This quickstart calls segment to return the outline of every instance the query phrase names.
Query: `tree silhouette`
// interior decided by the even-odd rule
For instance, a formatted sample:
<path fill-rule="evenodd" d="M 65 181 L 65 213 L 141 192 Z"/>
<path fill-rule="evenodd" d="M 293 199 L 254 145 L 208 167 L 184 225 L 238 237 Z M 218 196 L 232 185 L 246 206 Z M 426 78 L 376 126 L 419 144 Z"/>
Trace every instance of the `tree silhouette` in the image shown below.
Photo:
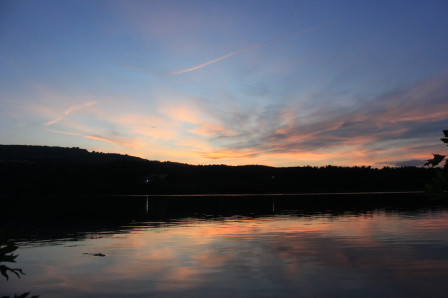
<path fill-rule="evenodd" d="M 8 263 L 13 263 L 17 262 L 15 260 L 17 256 L 13 252 L 18 248 L 14 243 L 14 242 L 10 240 L 5 240 L 7 241 L 1 241 L 0 244 L 0 272 L 8 281 L 9 277 L 8 273 L 12 273 L 14 274 L 19 278 L 21 277 L 20 276 L 24 274 L 21 269 L 15 269 L 5 265 L 2 263 L 10 262 Z"/>
<path fill-rule="evenodd" d="M 0 272 L 3 277 L 9 280 L 9 274 L 14 274 L 19 278 L 25 274 L 22 269 L 16 268 L 12 268 L 4 264 L 6 263 L 16 263 L 16 259 L 18 255 L 14 254 L 18 247 L 15 245 L 14 241 L 10 239 L 3 231 L 0 231 Z M 28 297 L 30 294 L 30 292 L 26 292 L 18 295 L 16 293 L 13 298 L 38 298 L 40 295 L 35 295 Z M 9 298 L 9 296 L 2 296 L 2 298 Z"/>
<path fill-rule="evenodd" d="M 425 166 L 432 166 L 432 167 L 436 166 L 441 162 L 443 161 L 446 156 L 447 155 L 434 154 L 433 152 L 433 158 L 426 161 Z M 448 145 L 448 130 L 443 130 L 444 136 L 444 138 L 441 138 L 441 141 Z M 445 163 L 445 169 L 448 165 L 448 160 L 446 160 Z"/>
<path fill-rule="evenodd" d="M 448 189 L 448 159 L 447 159 L 443 168 L 436 173 L 436 177 L 432 180 L 431 184 L 428 184 L 427 187 L 429 191 L 443 195 L 445 194 Z M 437 166 L 445 159 L 446 155 L 436 154 L 433 153 L 433 159 L 428 159 L 424 166 L 428 166 L 435 167 Z M 440 140 L 448 146 L 448 130 L 443 130 L 444 137 Z"/>

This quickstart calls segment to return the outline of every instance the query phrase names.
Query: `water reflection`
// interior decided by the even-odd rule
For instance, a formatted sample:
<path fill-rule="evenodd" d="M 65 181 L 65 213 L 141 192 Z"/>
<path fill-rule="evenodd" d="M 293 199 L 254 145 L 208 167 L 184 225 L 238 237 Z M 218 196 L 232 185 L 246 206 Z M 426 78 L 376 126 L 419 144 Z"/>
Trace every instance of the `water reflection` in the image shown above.
<path fill-rule="evenodd" d="M 142 215 L 133 213 L 112 219 L 90 218 L 41 219 L 16 226 L 15 230 L 21 237 L 20 247 L 21 261 L 28 274 L 21 284 L 14 281 L 5 285 L 10 293 L 25 285 L 45 297 L 210 297 L 295 297 L 299 296 L 390 297 L 444 297 L 448 289 L 448 213 L 446 208 L 427 208 L 395 209 L 391 208 L 277 209 L 273 215 L 270 209 L 272 200 L 263 213 L 241 212 L 223 214 L 202 212 L 193 214 L 178 213 L 165 209 L 165 216 L 152 211 L 158 204 L 151 202 L 148 216 L 144 205 Z M 103 253 L 105 257 L 94 257 L 94 253 Z"/>

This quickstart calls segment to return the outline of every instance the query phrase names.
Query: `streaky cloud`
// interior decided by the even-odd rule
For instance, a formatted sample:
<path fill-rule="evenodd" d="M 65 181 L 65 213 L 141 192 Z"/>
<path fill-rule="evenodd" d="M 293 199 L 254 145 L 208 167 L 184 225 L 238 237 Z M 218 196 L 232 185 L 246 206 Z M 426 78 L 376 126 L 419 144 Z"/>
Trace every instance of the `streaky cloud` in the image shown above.
<path fill-rule="evenodd" d="M 247 158 L 253 158 L 258 156 L 261 154 L 258 152 L 239 152 L 228 150 L 220 150 L 222 151 L 201 152 L 200 151 L 199 155 L 204 158 L 217 160 L 224 159 L 233 159 L 238 158 L 236 159 Z"/>
<path fill-rule="evenodd" d="M 84 109 L 94 105 L 98 103 L 97 101 L 91 101 L 81 104 L 72 106 L 65 110 L 62 115 L 61 115 L 56 118 L 45 123 L 44 125 L 47 126 L 57 123 L 64 119 L 67 116 L 76 111 Z"/>
<path fill-rule="evenodd" d="M 266 107 L 266 113 L 262 113 L 253 119 L 255 125 L 247 125 L 248 117 L 238 117 L 222 116 L 222 126 L 230 132 L 223 137 L 217 136 L 223 144 L 221 150 L 212 155 L 207 153 L 202 157 L 214 159 L 229 156 L 230 151 L 233 158 L 252 158 L 278 155 L 302 157 L 304 153 L 312 152 L 327 155 L 327 159 L 334 154 L 331 160 L 341 163 L 348 162 L 349 157 L 352 163 L 378 163 L 396 157 L 396 165 L 417 165 L 432 145 L 434 136 L 447 126 L 448 120 L 448 103 L 446 99 L 448 95 L 448 74 L 440 74 L 419 82 L 407 88 L 390 93 L 383 94 L 352 109 L 348 109 L 330 105 L 316 110 L 303 110 L 303 116 L 294 107 L 294 101 Z M 403 155 L 407 156 L 410 162 L 402 161 Z"/>
<path fill-rule="evenodd" d="M 318 27 L 312 27 L 307 29 L 295 32 L 275 38 L 246 48 L 235 51 L 225 55 L 206 62 L 192 67 L 173 71 L 168 73 L 167 76 L 174 75 L 178 75 L 184 73 L 190 72 L 204 67 L 221 61 L 236 55 L 241 54 L 266 45 L 273 43 L 298 35 L 302 35 L 316 29 Z"/>
<path fill-rule="evenodd" d="M 421 159 L 412 159 L 410 160 L 391 161 L 380 162 L 376 163 L 377 165 L 388 166 L 409 167 L 408 166 L 424 167 L 423 166 L 426 161 L 427 160 Z"/>
<path fill-rule="evenodd" d="M 112 143 L 118 144 L 126 146 L 130 146 L 131 145 L 127 143 L 122 141 L 116 140 L 109 138 L 97 135 L 84 134 L 80 133 L 72 132 L 61 131 L 57 130 L 49 129 L 47 130 L 49 131 L 62 134 L 72 135 L 81 136 L 85 138 L 90 139 L 102 141 Z"/>

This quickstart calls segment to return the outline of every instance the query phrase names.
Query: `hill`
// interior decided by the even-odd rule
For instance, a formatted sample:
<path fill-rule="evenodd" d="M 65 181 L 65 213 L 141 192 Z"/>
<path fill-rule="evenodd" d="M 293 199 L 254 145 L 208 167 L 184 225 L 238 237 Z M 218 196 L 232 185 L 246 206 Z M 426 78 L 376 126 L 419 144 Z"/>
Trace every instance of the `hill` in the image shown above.
<path fill-rule="evenodd" d="M 4 163 L 7 162 L 30 163 L 44 163 L 52 162 L 56 163 L 60 162 L 71 163 L 106 163 L 116 161 L 144 161 L 143 159 L 136 157 L 126 155 L 106 153 L 96 152 L 90 152 L 85 149 L 81 149 L 77 147 L 72 148 L 68 148 L 44 146 L 14 145 L 0 145 L 0 162 Z"/>
<path fill-rule="evenodd" d="M 411 167 L 386 167 L 379 169 L 368 167 L 340 167 L 336 166 L 314 167 L 286 167 L 280 168 L 256 165 L 240 166 L 212 165 L 206 166 L 148 160 L 127 155 L 90 152 L 84 149 L 41 146 L 0 145 L 0 193 L 7 194 L 178 194 L 205 193 L 281 193 L 326 192 L 379 191 L 400 191 L 423 190 L 425 183 L 429 182 L 434 175 L 434 169 Z"/>

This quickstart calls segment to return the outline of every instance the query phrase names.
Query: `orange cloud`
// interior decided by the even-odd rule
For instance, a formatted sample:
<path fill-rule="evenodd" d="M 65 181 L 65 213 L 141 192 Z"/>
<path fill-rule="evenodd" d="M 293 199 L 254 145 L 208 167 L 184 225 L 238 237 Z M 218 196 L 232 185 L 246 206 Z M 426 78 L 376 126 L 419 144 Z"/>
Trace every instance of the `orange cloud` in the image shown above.
<path fill-rule="evenodd" d="M 245 159 L 254 157 L 260 154 L 257 152 L 246 152 L 248 153 L 225 150 L 221 150 L 223 151 L 207 152 L 198 152 L 199 155 L 204 158 L 211 159 Z"/>
<path fill-rule="evenodd" d="M 212 137 L 220 135 L 231 136 L 235 136 L 235 135 L 232 131 L 225 127 L 225 126 L 213 123 L 201 123 L 199 126 L 188 131 L 192 132 L 192 133 L 206 137 Z"/>
<path fill-rule="evenodd" d="M 162 101 L 158 107 L 158 111 L 164 116 L 175 121 L 185 122 L 192 123 L 197 123 L 201 122 L 201 118 L 202 116 L 198 111 L 197 107 L 197 103 L 193 100 L 193 101 L 189 100 L 189 104 L 182 103 L 180 102 Z"/>
<path fill-rule="evenodd" d="M 81 136 L 85 138 L 102 141 L 107 142 L 114 143 L 127 146 L 132 146 L 129 143 L 122 141 L 109 138 L 96 135 L 89 135 L 80 133 L 70 132 L 69 132 L 54 130 L 49 129 L 48 131 L 51 131 L 57 133 L 70 135 L 74 135 Z"/>

